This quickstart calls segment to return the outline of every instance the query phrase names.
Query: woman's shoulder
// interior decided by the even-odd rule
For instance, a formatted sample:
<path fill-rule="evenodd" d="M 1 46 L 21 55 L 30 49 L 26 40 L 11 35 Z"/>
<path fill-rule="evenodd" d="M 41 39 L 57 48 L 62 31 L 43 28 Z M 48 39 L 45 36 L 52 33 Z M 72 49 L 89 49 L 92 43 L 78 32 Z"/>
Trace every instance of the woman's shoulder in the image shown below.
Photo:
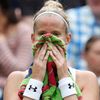
<path fill-rule="evenodd" d="M 8 77 L 9 78 L 10 77 L 23 78 L 24 78 L 28 71 L 27 70 L 25 71 L 15 71 L 11 73 L 10 74 Z"/>
<path fill-rule="evenodd" d="M 90 71 L 86 71 L 76 70 L 76 80 L 77 82 L 80 86 L 82 88 L 90 86 L 98 85 L 97 79 L 96 75 L 92 72 Z"/>
<path fill-rule="evenodd" d="M 23 79 L 24 79 L 25 76 L 27 74 L 27 71 L 24 72 L 21 72 L 21 71 L 15 71 L 13 72 L 8 76 L 7 81 L 5 87 L 4 87 L 4 98 L 5 100 L 8 100 L 8 99 L 11 100 L 11 98 L 17 98 L 16 100 L 20 100 L 18 99 L 18 95 L 17 94 L 19 90 L 19 87 Z M 15 99 L 14 100 L 15 100 Z"/>
<path fill-rule="evenodd" d="M 96 75 L 91 71 L 80 70 L 76 70 L 76 76 L 81 78 L 84 79 L 84 78 L 86 79 L 90 78 L 88 79 L 96 79 Z"/>
<path fill-rule="evenodd" d="M 77 76 L 75 76 L 76 78 L 77 79 L 96 79 L 96 75 L 91 71 L 83 70 L 79 70 L 71 67 L 69 68 L 72 74 L 75 73 L 73 74 Z"/>
<path fill-rule="evenodd" d="M 22 71 L 24 72 L 20 71 L 15 71 L 13 72 L 9 75 L 7 79 L 7 83 L 13 83 L 17 84 L 18 82 L 18 84 L 23 80 L 27 73 L 27 71 Z"/>

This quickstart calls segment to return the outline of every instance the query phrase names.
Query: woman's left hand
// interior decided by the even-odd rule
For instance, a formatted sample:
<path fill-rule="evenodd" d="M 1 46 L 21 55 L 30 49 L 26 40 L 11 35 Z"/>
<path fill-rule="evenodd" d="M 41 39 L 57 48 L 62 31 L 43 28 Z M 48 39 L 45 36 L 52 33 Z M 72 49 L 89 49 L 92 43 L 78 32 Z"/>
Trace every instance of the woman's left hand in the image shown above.
<path fill-rule="evenodd" d="M 64 51 L 61 47 L 57 45 L 58 46 L 53 46 L 55 45 L 51 44 L 51 48 L 50 55 L 55 63 L 57 68 L 57 71 L 59 79 L 60 81 L 60 79 L 68 76 L 67 71 L 68 69 L 66 60 L 65 56 Z"/>

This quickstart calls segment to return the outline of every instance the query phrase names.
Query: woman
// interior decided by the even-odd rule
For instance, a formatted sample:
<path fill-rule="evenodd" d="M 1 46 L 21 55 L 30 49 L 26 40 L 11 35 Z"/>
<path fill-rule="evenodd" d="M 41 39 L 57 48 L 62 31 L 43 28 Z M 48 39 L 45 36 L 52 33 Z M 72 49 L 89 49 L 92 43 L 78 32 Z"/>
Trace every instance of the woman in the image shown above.
<path fill-rule="evenodd" d="M 9 5 L 9 2 L 11 2 L 11 0 L 10 1 L 8 0 L 0 0 L 0 95 L 2 91 L 3 93 L 3 91 L 6 81 L 7 78 L 10 73 L 17 70 L 23 71 L 27 69 L 26 67 L 28 64 L 29 66 L 32 61 L 32 53 L 30 52 L 31 48 L 31 39 L 30 34 L 32 31 L 32 30 L 29 25 L 28 26 L 25 22 L 21 22 L 21 16 L 19 16 L 20 14 L 18 9 L 16 8 L 12 8 L 11 6 L 13 5 Z M 1 94 L 0 96 L 1 97 Z M 1 100 L 3 99 L 0 99 Z"/>
<path fill-rule="evenodd" d="M 16 9 L 11 9 L 9 5 L 8 0 L 0 0 L 0 88 L 2 88 L 3 89 L 7 78 L 9 74 L 13 71 L 20 70 L 26 70 L 26 66 L 29 65 L 32 60 L 32 53 L 30 52 L 31 48 L 31 40 L 30 35 L 31 29 L 28 25 L 24 23 L 20 23 L 20 18 L 19 20 L 17 15 L 15 15 L 19 12 L 16 12 Z M 8 69 L 10 70 L 7 70 Z"/>
<path fill-rule="evenodd" d="M 34 25 L 33 23 L 34 34 L 31 35 L 33 45 L 33 49 L 34 63 L 30 66 L 28 70 L 24 72 L 14 72 L 9 75 L 6 86 L 5 87 L 4 96 L 4 100 L 51 100 L 79 100 L 99 100 L 98 88 L 98 84 L 96 78 L 96 76 L 91 72 L 82 72 L 71 68 L 67 65 L 66 61 L 65 44 L 69 44 L 71 37 L 69 33 L 68 35 L 68 22 L 67 20 L 61 4 L 55 1 L 50 0 L 46 2 L 42 9 L 39 12 L 38 11 L 34 17 Z"/>
<path fill-rule="evenodd" d="M 95 35 L 95 36 L 90 37 L 85 46 L 84 52 L 84 56 L 83 54 L 85 60 L 87 64 L 86 63 L 86 68 L 91 71 L 95 73 L 98 78 L 99 86 L 100 84 L 100 77 L 99 79 L 100 75 L 100 36 L 99 35 Z"/>

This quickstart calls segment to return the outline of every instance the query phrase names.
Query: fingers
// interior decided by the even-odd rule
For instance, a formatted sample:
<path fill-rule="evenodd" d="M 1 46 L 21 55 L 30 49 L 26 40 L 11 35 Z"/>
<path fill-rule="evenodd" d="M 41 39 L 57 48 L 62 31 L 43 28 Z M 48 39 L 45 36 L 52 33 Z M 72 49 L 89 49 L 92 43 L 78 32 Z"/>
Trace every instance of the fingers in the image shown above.
<path fill-rule="evenodd" d="M 35 54 L 34 58 L 38 57 L 40 49 L 41 48 L 38 48 Z"/>
<path fill-rule="evenodd" d="M 36 79 L 38 79 L 42 81 L 43 81 L 45 74 L 46 70 L 46 66 L 49 54 L 50 53 L 46 51 L 47 49 L 47 44 L 44 44 L 42 48 L 37 50 L 36 53 L 34 63 L 34 67 L 32 69 L 32 77 Z"/>
<path fill-rule="evenodd" d="M 49 54 L 52 58 L 55 63 L 57 64 L 58 62 L 57 58 L 54 56 L 52 51 L 50 51 Z"/>
<path fill-rule="evenodd" d="M 52 45 L 52 51 L 50 51 L 50 55 L 55 63 L 57 67 L 57 69 L 61 68 L 66 64 L 64 64 L 66 60 L 65 58 L 63 49 L 59 46 L 55 47 L 57 46 Z M 59 51 L 58 49 L 59 47 Z"/>
<path fill-rule="evenodd" d="M 62 56 L 60 52 L 57 48 L 57 47 L 52 44 L 51 45 L 52 48 L 51 49 L 53 54 L 56 58 L 57 59 L 59 60 Z"/>
<path fill-rule="evenodd" d="M 58 45 L 56 45 L 57 48 L 60 52 L 62 56 L 64 56 L 64 52 L 63 48 L 62 48 Z"/>
<path fill-rule="evenodd" d="M 48 50 L 43 60 L 44 63 L 47 63 L 48 58 L 50 54 L 50 50 L 49 52 Z"/>
<path fill-rule="evenodd" d="M 44 57 L 46 53 L 47 47 L 47 43 L 46 45 L 45 43 L 41 49 L 39 54 L 41 58 L 45 58 Z"/>
<path fill-rule="evenodd" d="M 47 44 L 44 44 L 43 47 L 38 49 L 35 54 L 35 58 L 41 60 L 39 61 L 43 61 L 44 57 L 46 53 L 47 48 Z"/>
<path fill-rule="evenodd" d="M 48 44 L 52 47 L 50 47 L 52 52 L 52 54 L 51 54 L 54 60 L 57 59 L 55 60 L 60 60 L 60 58 L 64 57 L 64 50 L 58 45 L 54 46 L 54 45 L 50 43 Z M 35 58 L 39 60 L 40 61 L 44 61 L 45 58 L 45 62 L 46 61 L 48 61 L 46 59 L 49 59 L 47 58 L 50 52 L 46 52 L 49 51 L 47 49 L 47 45 L 48 47 L 47 43 L 45 43 L 42 48 L 37 50 L 35 56 Z"/>

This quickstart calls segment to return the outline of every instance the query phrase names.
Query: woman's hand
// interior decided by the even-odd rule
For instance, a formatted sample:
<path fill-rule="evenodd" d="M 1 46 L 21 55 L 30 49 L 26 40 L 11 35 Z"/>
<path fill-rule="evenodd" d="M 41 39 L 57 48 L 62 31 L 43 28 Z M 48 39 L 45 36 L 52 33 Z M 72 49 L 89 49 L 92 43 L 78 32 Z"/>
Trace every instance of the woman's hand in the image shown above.
<path fill-rule="evenodd" d="M 43 81 L 45 74 L 46 70 L 46 66 L 49 54 L 49 50 L 47 53 L 47 44 L 44 44 L 42 48 L 41 49 L 40 51 L 40 47 L 36 52 L 34 58 L 34 63 L 32 69 L 32 78 L 37 79 L 41 81 Z"/>
<path fill-rule="evenodd" d="M 57 73 L 58 73 L 59 80 L 64 77 L 67 77 L 68 76 L 67 72 L 68 68 L 67 69 L 67 64 L 65 56 L 63 49 L 59 46 L 58 45 L 56 46 L 55 47 L 52 43 L 51 46 L 52 51 L 50 51 L 50 55 L 54 61 L 56 65 L 57 69 Z"/>

